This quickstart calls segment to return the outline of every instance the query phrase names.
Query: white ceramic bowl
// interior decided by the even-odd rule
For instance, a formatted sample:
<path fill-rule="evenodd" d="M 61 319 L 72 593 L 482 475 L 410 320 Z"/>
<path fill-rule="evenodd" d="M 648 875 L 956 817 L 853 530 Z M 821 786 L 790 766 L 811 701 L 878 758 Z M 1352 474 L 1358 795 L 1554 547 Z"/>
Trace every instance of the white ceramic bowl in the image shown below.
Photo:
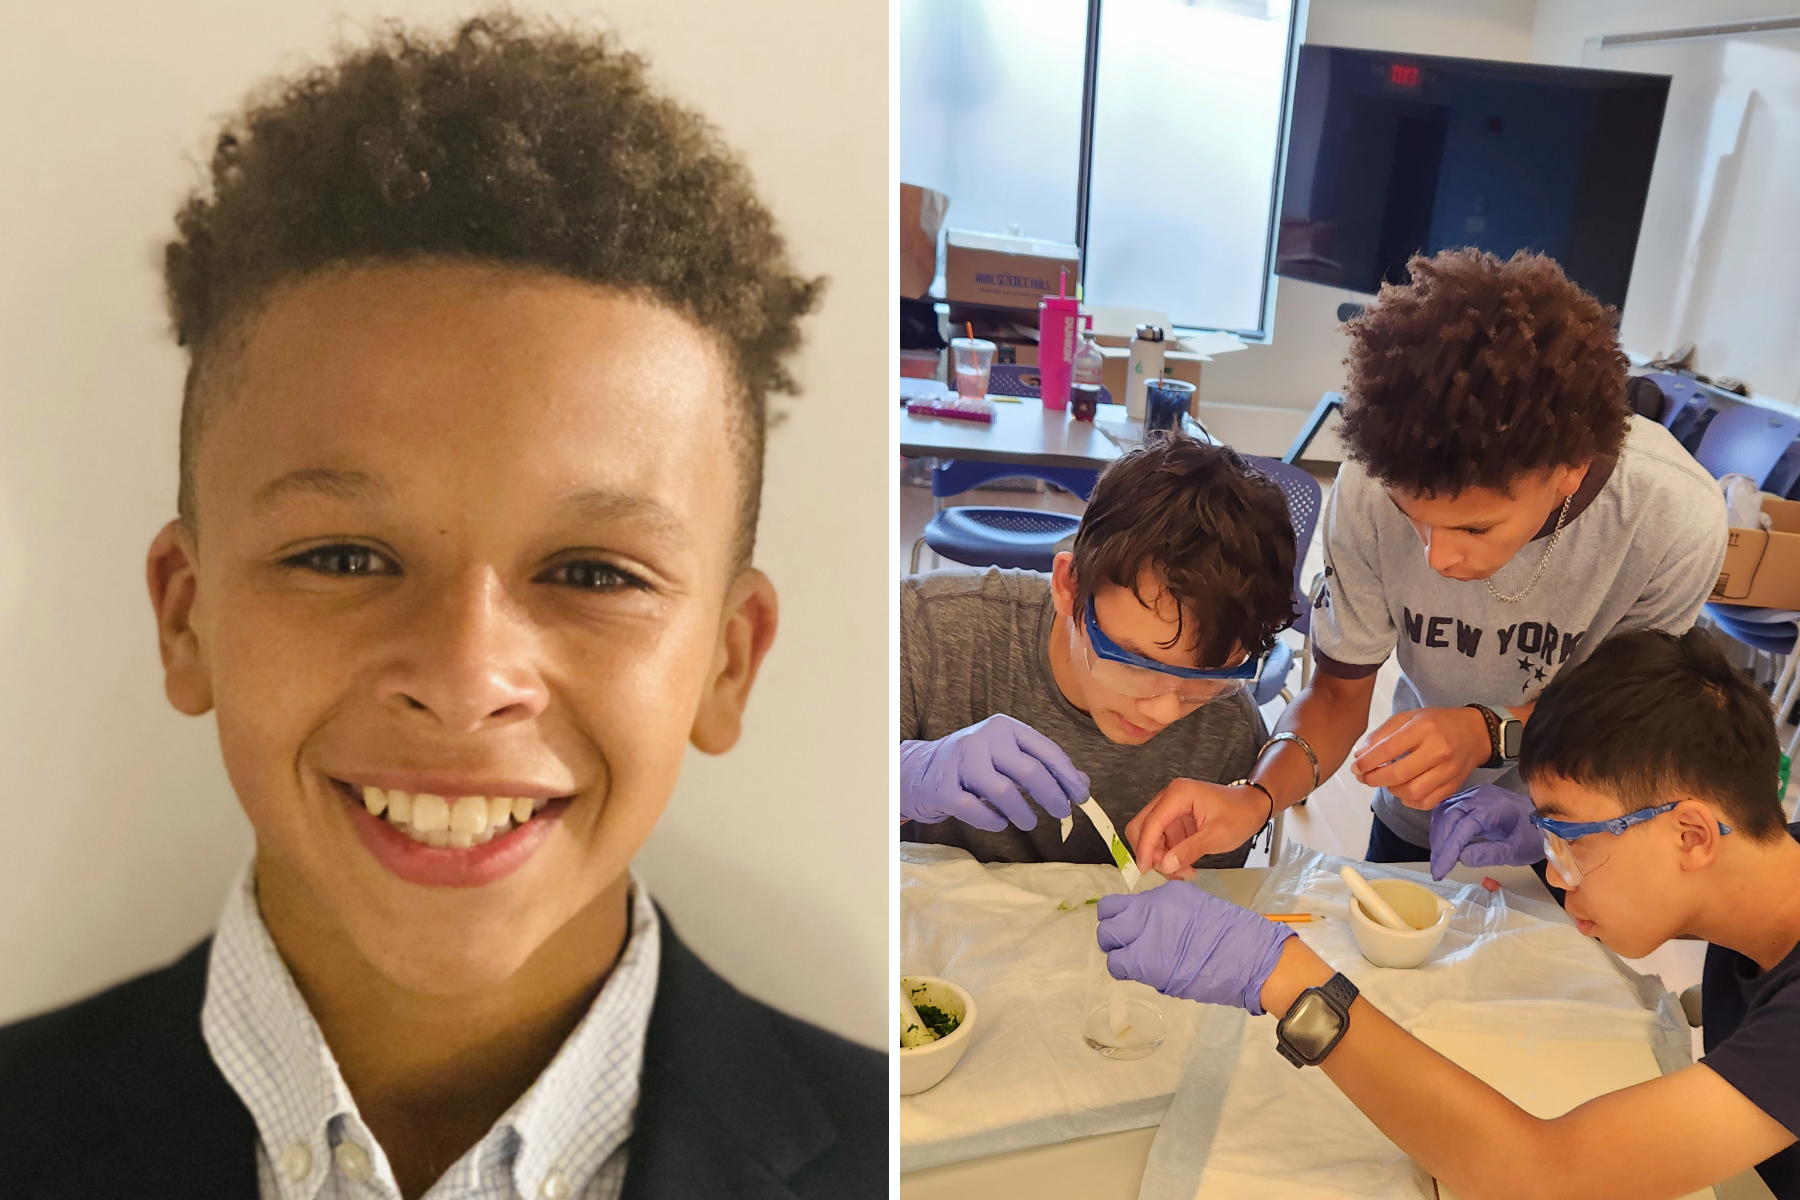
<path fill-rule="evenodd" d="M 1411 968 L 1419 966 L 1429 958 L 1442 939 L 1454 910 L 1450 902 L 1424 886 L 1398 879 L 1368 879 L 1369 884 L 1413 929 L 1405 931 L 1393 930 L 1372 919 L 1353 895 L 1350 899 L 1350 923 L 1354 939 L 1365 957 L 1378 967 Z"/>
<path fill-rule="evenodd" d="M 954 982 L 940 977 L 910 975 L 902 977 L 902 984 L 911 994 L 912 989 L 923 986 L 923 993 L 914 997 L 915 1004 L 924 1002 L 959 1016 L 959 1023 L 950 1034 L 921 1046 L 900 1048 L 900 1095 L 910 1095 L 927 1090 L 942 1081 L 957 1064 L 969 1046 L 978 1020 L 976 1003 L 969 992 Z"/>

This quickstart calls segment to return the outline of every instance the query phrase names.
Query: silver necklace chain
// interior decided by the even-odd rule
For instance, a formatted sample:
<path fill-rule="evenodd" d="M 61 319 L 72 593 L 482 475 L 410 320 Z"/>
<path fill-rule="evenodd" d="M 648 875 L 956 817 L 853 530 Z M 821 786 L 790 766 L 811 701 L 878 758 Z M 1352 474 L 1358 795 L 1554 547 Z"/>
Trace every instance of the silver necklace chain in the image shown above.
<path fill-rule="evenodd" d="M 1515 603 L 1524 598 L 1534 587 L 1544 573 L 1552 553 L 1564 528 L 1573 499 L 1572 493 L 1562 504 L 1557 523 L 1551 535 L 1547 546 L 1532 577 L 1522 590 L 1510 596 L 1501 594 L 1494 586 L 1490 578 L 1483 581 L 1491 595 L 1497 600 L 1503 603 Z"/>

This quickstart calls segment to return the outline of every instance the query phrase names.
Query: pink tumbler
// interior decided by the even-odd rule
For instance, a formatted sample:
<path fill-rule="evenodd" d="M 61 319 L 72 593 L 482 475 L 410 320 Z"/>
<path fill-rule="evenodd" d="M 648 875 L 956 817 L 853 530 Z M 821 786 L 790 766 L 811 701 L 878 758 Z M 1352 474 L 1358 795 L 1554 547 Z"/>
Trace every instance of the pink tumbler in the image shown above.
<path fill-rule="evenodd" d="M 1038 373 L 1040 377 L 1040 393 L 1044 409 L 1065 410 L 1069 403 L 1073 361 L 1080 347 L 1079 322 L 1079 301 L 1066 295 L 1066 272 L 1063 272 L 1057 296 L 1043 295 L 1039 308 Z"/>

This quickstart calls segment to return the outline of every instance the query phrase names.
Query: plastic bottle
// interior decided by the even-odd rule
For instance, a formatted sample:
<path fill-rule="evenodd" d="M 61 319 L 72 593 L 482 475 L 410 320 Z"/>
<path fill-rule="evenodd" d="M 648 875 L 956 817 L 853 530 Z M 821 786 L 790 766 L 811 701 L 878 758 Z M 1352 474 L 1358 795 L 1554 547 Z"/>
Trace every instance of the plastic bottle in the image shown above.
<path fill-rule="evenodd" d="M 1086 328 L 1082 341 L 1082 348 L 1072 362 L 1070 402 L 1071 415 L 1075 420 L 1092 422 L 1095 418 L 1102 389 L 1104 357 L 1091 332 L 1092 317 L 1090 313 L 1083 318 Z"/>
<path fill-rule="evenodd" d="M 1164 332 L 1159 326 L 1145 324 L 1136 326 L 1129 352 L 1125 402 L 1127 420 L 1142 422 L 1145 414 L 1147 382 L 1162 377 L 1164 366 Z"/>
<path fill-rule="evenodd" d="M 1069 403 L 1072 362 L 1077 349 L 1079 313 L 1079 302 L 1066 294 L 1066 270 L 1059 276 L 1059 295 L 1041 297 L 1039 309 L 1038 373 L 1040 377 L 1040 395 L 1046 410 L 1064 410 Z"/>

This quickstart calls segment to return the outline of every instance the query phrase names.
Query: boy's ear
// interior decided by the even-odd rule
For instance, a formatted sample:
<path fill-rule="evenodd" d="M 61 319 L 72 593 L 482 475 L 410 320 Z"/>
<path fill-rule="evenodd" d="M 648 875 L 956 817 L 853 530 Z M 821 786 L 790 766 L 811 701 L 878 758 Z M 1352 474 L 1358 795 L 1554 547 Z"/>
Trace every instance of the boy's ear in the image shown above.
<path fill-rule="evenodd" d="M 1700 870 L 1710 865 L 1719 853 L 1722 835 L 1719 831 L 1719 818 L 1711 806 L 1695 798 L 1687 797 L 1680 801 L 1670 815 L 1675 819 L 1677 833 L 1680 840 L 1680 854 L 1682 869 L 1686 871 Z"/>
<path fill-rule="evenodd" d="M 212 708 L 211 682 L 204 651 L 192 623 L 197 591 L 197 555 L 193 540 L 180 521 L 171 521 L 155 536 L 147 557 L 146 577 L 158 629 L 160 650 L 165 672 L 165 692 L 172 705 L 185 715 L 200 716 Z"/>
<path fill-rule="evenodd" d="M 778 601 L 772 582 L 758 569 L 746 569 L 732 585 L 727 594 L 715 657 L 690 734 L 692 744 L 705 753 L 719 754 L 731 749 L 741 734 L 742 717 L 757 671 L 775 636 L 778 620 Z"/>
<path fill-rule="evenodd" d="M 1051 575 L 1051 583 L 1054 607 L 1059 618 L 1067 618 L 1073 611 L 1075 588 L 1072 553 L 1063 550 L 1054 557 Z"/>

